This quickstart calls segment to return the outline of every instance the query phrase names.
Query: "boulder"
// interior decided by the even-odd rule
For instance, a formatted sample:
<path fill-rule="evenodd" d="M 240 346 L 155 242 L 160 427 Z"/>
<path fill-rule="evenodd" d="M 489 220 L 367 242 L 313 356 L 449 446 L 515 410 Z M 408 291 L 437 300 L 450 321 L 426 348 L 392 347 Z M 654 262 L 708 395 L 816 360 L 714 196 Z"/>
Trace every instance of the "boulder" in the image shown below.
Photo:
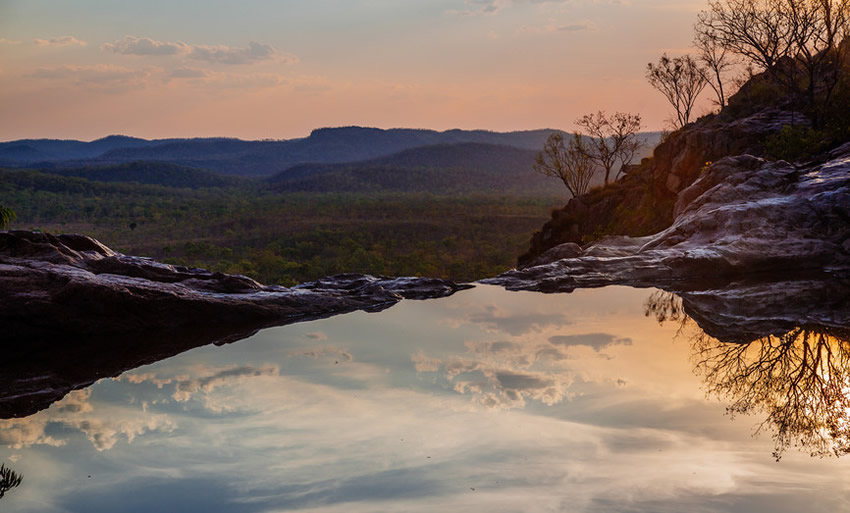
<path fill-rule="evenodd" d="M 266 286 L 246 277 L 170 265 L 113 251 L 96 240 L 80 235 L 52 235 L 38 232 L 12 231 L 0 233 L 0 344 L 0 418 L 27 415 L 46 407 L 72 390 L 89 385 L 96 380 L 209 343 L 227 343 L 245 338 L 262 328 L 315 319 L 358 310 L 377 311 L 390 307 L 403 299 L 422 299 L 447 296 L 470 286 L 437 279 L 378 277 L 350 274 L 331 277 L 294 287 Z"/>
<path fill-rule="evenodd" d="M 810 272 L 834 272 L 850 270 L 850 254 L 847 241 L 850 237 L 850 147 L 850 143 L 832 152 L 824 162 L 797 166 L 782 161 L 772 162 L 748 155 L 725 158 L 709 166 L 698 180 L 682 192 L 675 208 L 678 215 L 672 226 L 654 235 L 642 237 L 606 237 L 584 248 L 580 255 L 562 258 L 555 251 L 535 260 L 533 265 L 482 281 L 520 290 L 571 290 L 578 287 L 624 284 L 636 286 L 660 286 L 673 283 L 693 283 L 747 276 L 787 277 Z"/>

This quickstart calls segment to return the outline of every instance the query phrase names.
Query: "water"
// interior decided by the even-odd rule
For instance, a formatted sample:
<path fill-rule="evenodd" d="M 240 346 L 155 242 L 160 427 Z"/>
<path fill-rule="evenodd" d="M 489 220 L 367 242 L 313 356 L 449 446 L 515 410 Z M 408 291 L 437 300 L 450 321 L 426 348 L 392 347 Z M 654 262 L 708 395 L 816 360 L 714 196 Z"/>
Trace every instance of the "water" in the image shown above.
<path fill-rule="evenodd" d="M 249 339 L 221 347 L 208 346 L 101 381 L 28 418 L 0 421 L 0 460 L 25 478 L 1 500 L 2 511 L 75 512 L 195 511 L 262 512 L 280 511 L 697 512 L 850 512 L 850 459 L 813 457 L 790 447 L 777 463 L 770 426 L 753 436 L 764 415 L 729 417 L 725 412 L 732 399 L 709 394 L 704 370 L 695 374 L 697 326 L 658 322 L 643 309 L 653 290 L 615 287 L 552 295 L 508 292 L 495 287 L 481 286 L 444 299 L 404 303 L 378 314 L 358 313 L 262 331 Z"/>

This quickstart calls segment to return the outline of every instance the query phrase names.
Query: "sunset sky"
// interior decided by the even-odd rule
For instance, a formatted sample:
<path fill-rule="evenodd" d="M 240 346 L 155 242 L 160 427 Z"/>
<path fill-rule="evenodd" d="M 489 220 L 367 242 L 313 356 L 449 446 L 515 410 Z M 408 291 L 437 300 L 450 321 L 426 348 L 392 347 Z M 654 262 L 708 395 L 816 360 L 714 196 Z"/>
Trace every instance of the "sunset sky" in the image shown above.
<path fill-rule="evenodd" d="M 642 0 L 245 0 L 237 2 L 218 0 L 76 0 L 0 0 L 0 140 L 46 137 L 90 140 L 114 133 L 147 138 L 229 136 L 250 139 L 303 137 L 316 127 L 350 125 L 444 129 L 457 128 L 505 131 L 552 127 L 570 130 L 576 117 L 598 109 L 637 112 L 644 117 L 646 129 L 661 129 L 670 113 L 662 96 L 644 81 L 644 68 L 664 52 L 679 55 L 688 49 L 695 14 L 706 5 L 704 1 Z"/>

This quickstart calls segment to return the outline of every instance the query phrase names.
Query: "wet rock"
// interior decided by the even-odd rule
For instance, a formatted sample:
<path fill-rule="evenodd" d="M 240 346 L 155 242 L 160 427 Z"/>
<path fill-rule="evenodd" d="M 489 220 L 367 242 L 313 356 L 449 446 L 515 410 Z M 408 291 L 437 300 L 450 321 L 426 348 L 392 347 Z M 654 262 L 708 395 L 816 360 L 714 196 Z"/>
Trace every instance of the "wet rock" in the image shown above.
<path fill-rule="evenodd" d="M 640 236 L 657 232 L 671 225 L 684 206 L 707 190 L 690 190 L 691 186 L 705 175 L 711 164 L 729 156 L 746 155 L 762 156 L 765 137 L 779 131 L 785 125 L 805 126 L 810 122 L 803 116 L 790 111 L 773 108 L 765 108 L 746 117 L 730 120 L 718 115 L 708 116 L 673 133 L 656 147 L 652 158 L 643 160 L 639 166 L 630 166 L 624 177 L 604 189 L 591 191 L 580 197 L 572 199 L 563 209 L 554 211 L 551 219 L 533 237 L 528 251 L 517 259 L 519 268 L 537 264 L 536 260 L 547 250 L 565 242 L 573 242 L 583 246 L 605 234 Z"/>
<path fill-rule="evenodd" d="M 251 335 L 262 328 L 316 319 L 359 310 L 380 311 L 402 300 L 443 297 L 470 286 L 437 279 L 376 277 L 350 274 L 331 277 L 291 288 L 265 286 L 249 278 L 172 265 L 116 252 L 93 239 L 80 235 L 50 235 L 31 231 L 0 232 L 0 346 L 4 354 L 0 362 L 0 418 L 31 414 L 77 388 L 83 387 L 102 377 L 117 375 L 127 369 L 153 362 L 203 344 L 232 342 Z"/>
<path fill-rule="evenodd" d="M 683 311 L 708 335 L 722 342 L 745 343 L 770 335 L 779 336 L 794 329 L 815 327 L 824 332 L 850 329 L 850 275 L 815 276 L 808 279 L 756 282 L 735 282 L 720 287 L 703 290 L 676 292 L 682 299 Z"/>
<path fill-rule="evenodd" d="M 850 253 L 847 248 L 850 237 L 850 144 L 832 153 L 826 162 L 797 167 L 785 162 L 770 162 L 747 155 L 723 159 L 708 167 L 700 178 L 681 193 L 676 209 L 678 215 L 672 226 L 654 235 L 643 237 L 608 237 L 586 247 L 580 256 L 560 258 L 552 252 L 552 260 L 537 258 L 534 266 L 512 271 L 482 282 L 502 285 L 510 289 L 552 291 L 616 284 L 639 286 L 662 286 L 673 283 L 699 283 L 728 280 L 743 276 L 767 276 L 780 277 L 821 270 L 850 269 Z"/>

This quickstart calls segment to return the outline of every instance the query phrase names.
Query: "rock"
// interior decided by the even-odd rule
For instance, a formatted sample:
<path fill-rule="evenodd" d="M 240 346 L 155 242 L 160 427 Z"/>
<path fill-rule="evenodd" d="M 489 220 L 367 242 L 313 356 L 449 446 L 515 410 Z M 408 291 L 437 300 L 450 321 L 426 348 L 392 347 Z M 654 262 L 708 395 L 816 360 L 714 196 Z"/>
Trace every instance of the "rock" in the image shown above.
<path fill-rule="evenodd" d="M 704 333 L 722 342 L 735 343 L 748 343 L 754 340 L 771 335 L 781 335 L 793 329 L 802 327 L 828 333 L 850 329 L 850 278 L 846 275 L 832 275 L 822 279 L 807 279 L 760 282 L 743 281 L 705 290 L 676 292 L 681 298 L 684 313 L 694 320 Z"/>
<path fill-rule="evenodd" d="M 539 265 L 567 258 L 574 258 L 582 255 L 582 248 L 576 243 L 569 242 L 554 247 L 548 250 L 535 261 L 532 265 Z"/>
<path fill-rule="evenodd" d="M 670 226 L 681 211 L 680 204 L 686 205 L 705 191 L 688 190 L 703 176 L 710 164 L 729 156 L 746 155 L 761 156 L 765 138 L 788 124 L 807 125 L 809 120 L 799 114 L 774 108 L 765 108 L 744 118 L 728 120 L 718 115 L 708 116 L 673 133 L 656 147 L 652 159 L 646 159 L 638 166 L 630 166 L 628 173 L 615 183 L 573 199 L 562 209 L 554 212 L 551 220 L 533 236 L 528 252 L 518 258 L 518 267 L 529 266 L 547 250 L 562 243 L 569 242 L 585 245 L 606 235 L 622 235 L 639 236 L 657 232 Z"/>
<path fill-rule="evenodd" d="M 358 310 L 377 311 L 390 307 L 404 298 L 417 299 L 443 297 L 470 286 L 437 279 L 376 277 L 350 274 L 331 277 L 291 288 L 265 286 L 249 278 L 172 265 L 116 252 L 93 239 L 80 235 L 53 235 L 31 232 L 0 232 L 0 347 L 4 353 L 0 363 L 0 418 L 30 414 L 58 399 L 71 390 L 85 386 L 102 377 L 119 375 L 124 370 L 167 357 L 203 344 L 231 342 L 249 336 L 261 328 L 321 318 Z"/>
<path fill-rule="evenodd" d="M 850 236 L 850 144 L 842 150 L 833 152 L 827 162 L 796 167 L 786 162 L 770 162 L 751 156 L 728 157 L 708 167 L 703 176 L 682 193 L 676 210 L 679 214 L 672 226 L 654 235 L 643 237 L 609 237 L 589 245 L 580 255 L 549 262 L 537 260 L 534 266 L 512 271 L 482 282 L 502 285 L 510 289 L 550 291 L 617 284 L 640 286 L 668 286 L 674 283 L 691 283 L 729 280 L 740 276 L 792 276 L 799 273 L 844 270 L 850 269 L 847 241 Z"/>

